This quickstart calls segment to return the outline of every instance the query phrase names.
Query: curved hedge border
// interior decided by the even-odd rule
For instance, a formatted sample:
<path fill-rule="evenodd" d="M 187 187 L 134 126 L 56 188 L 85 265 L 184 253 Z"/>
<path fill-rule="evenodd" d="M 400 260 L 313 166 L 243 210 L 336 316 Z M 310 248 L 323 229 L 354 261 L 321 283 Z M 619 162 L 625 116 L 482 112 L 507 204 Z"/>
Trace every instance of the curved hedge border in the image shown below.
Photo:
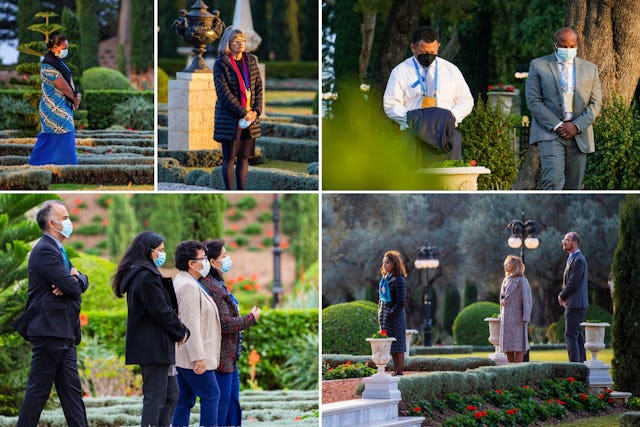
<path fill-rule="evenodd" d="M 307 163 L 318 162 L 318 140 L 306 139 L 298 139 L 275 137 L 263 137 L 258 139 L 256 143 L 262 148 L 266 157 L 270 159 Z"/>
<path fill-rule="evenodd" d="M 23 170 L 14 170 L 4 171 L 0 170 L 0 190 L 4 191 L 9 190 L 47 190 L 52 182 L 52 172 L 47 170 L 40 170 L 36 169 L 32 170 Z"/>
<path fill-rule="evenodd" d="M 434 372 L 443 371 L 464 371 L 477 368 L 484 366 L 495 366 L 494 362 L 487 358 L 475 357 L 451 358 L 413 357 L 405 358 L 404 369 L 408 371 Z M 363 363 L 371 367 L 375 367 L 371 360 L 371 356 L 332 354 L 322 354 L 322 363 L 329 368 L 334 368 L 349 361 L 353 363 Z M 392 368 L 392 361 L 388 362 L 387 367 Z"/>
<path fill-rule="evenodd" d="M 297 173 L 278 169 L 264 168 L 250 168 L 247 179 L 247 190 L 318 190 L 318 176 Z M 213 189 L 223 189 L 224 185 L 221 171 L 221 167 L 217 167 L 212 170 L 210 185 Z"/>

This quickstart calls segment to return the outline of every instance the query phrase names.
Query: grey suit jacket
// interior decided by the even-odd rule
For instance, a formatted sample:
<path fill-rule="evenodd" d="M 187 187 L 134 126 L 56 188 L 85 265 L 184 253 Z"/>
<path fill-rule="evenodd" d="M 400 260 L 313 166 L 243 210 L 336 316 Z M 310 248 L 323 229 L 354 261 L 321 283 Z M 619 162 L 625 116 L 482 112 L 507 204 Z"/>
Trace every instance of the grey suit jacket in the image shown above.
<path fill-rule="evenodd" d="M 565 268 L 563 276 L 563 288 L 558 297 L 567 302 L 566 308 L 588 308 L 588 270 L 586 260 L 582 252 L 578 252 L 571 261 Z"/>
<path fill-rule="evenodd" d="M 527 105 L 532 115 L 532 120 L 530 138 L 530 144 L 556 139 L 559 135 L 552 129 L 564 119 L 561 82 L 555 54 L 551 54 L 531 61 L 530 67 L 525 90 Z M 578 147 L 584 153 L 591 153 L 595 151 L 595 147 L 592 124 L 600 111 L 601 105 L 601 86 L 597 66 L 590 62 L 576 57 L 574 63 L 576 74 L 576 79 L 574 99 L 574 117 L 571 121 L 577 125 L 581 132 L 575 136 Z"/>

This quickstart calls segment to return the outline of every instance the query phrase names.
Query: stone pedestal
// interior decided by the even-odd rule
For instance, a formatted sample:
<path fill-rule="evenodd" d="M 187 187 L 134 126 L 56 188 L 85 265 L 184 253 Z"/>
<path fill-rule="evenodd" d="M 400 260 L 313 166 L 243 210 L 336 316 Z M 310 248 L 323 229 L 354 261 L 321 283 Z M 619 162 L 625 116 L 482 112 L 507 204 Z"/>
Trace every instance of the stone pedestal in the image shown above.
<path fill-rule="evenodd" d="M 410 348 L 410 344 L 412 339 L 412 335 L 420 333 L 416 330 L 410 329 L 406 329 L 405 332 L 406 345 L 405 358 L 409 358 Z"/>
<path fill-rule="evenodd" d="M 613 382 L 609 372 L 611 367 L 611 366 L 601 361 L 596 359 L 592 359 L 583 363 L 589 368 L 589 373 L 587 379 L 587 383 L 589 387 L 597 387 L 612 388 Z"/>
<path fill-rule="evenodd" d="M 397 399 L 401 398 L 401 394 L 398 388 L 399 377 L 394 377 L 388 374 L 377 374 L 363 379 L 365 386 L 362 396 L 363 399 Z"/>
<path fill-rule="evenodd" d="M 213 138 L 214 122 L 214 109 L 216 97 L 212 73 L 190 73 L 178 72 L 175 80 L 169 80 L 168 108 L 169 112 L 168 125 L 168 150 L 197 150 L 219 148 L 219 144 L 214 142 Z"/>

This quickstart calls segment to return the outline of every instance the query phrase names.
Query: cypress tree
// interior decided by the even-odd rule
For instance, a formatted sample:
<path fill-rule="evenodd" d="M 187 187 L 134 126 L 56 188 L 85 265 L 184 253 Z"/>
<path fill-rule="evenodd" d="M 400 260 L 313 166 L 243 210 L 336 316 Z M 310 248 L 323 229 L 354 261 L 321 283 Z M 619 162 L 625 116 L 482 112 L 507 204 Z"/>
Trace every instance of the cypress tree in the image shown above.
<path fill-rule="evenodd" d="M 185 194 L 183 203 L 185 215 L 185 224 L 187 228 L 187 234 L 186 238 L 202 241 L 214 238 L 222 238 L 224 229 L 223 224 L 223 216 L 227 201 L 224 195 L 220 194 Z"/>
<path fill-rule="evenodd" d="M 452 328 L 455 318 L 460 311 L 460 294 L 457 288 L 453 287 L 447 290 L 445 296 L 444 304 L 443 323 L 443 328 L 448 334 L 452 334 Z"/>
<path fill-rule="evenodd" d="M 144 71 L 153 66 L 154 48 L 153 50 L 155 26 L 153 19 L 154 13 L 154 3 L 149 1 L 133 1 L 131 7 L 132 12 L 131 19 L 131 67 L 139 72 Z"/>
<path fill-rule="evenodd" d="M 617 390 L 631 392 L 635 396 L 640 395 L 640 367 L 637 362 L 640 358 L 640 342 L 637 338 L 637 328 L 640 323 L 640 262 L 640 241 L 637 236 L 638 224 L 640 224 L 640 195 L 635 194 L 627 196 L 620 206 L 620 222 L 618 240 L 618 245 L 614 253 L 613 266 L 614 293 L 613 298 L 614 311 L 612 323 L 612 344 L 614 355 L 612 362 L 612 376 Z"/>
<path fill-rule="evenodd" d="M 300 278 L 306 269 L 314 263 L 318 258 L 318 247 L 319 243 L 318 224 L 318 196 L 314 194 L 296 194 L 294 195 L 284 195 L 282 203 L 282 231 L 290 236 L 290 246 L 296 260 L 296 277 Z"/>
<path fill-rule="evenodd" d="M 107 231 L 107 240 L 109 255 L 112 261 L 119 262 L 121 258 L 137 233 L 139 227 L 132 207 L 129 201 L 129 196 L 122 194 L 114 194 L 111 198 L 111 203 L 109 206 L 109 223 Z"/>
<path fill-rule="evenodd" d="M 25 44 L 30 42 L 41 41 L 42 39 L 41 35 L 28 29 L 28 27 L 34 23 L 34 17 L 37 12 L 40 11 L 40 2 L 36 0 L 18 0 L 17 25 L 17 31 L 18 39 L 20 44 Z M 31 55 L 19 52 L 18 63 L 34 62 L 38 62 L 37 58 Z"/>
<path fill-rule="evenodd" d="M 473 303 L 477 302 L 477 287 L 475 283 L 469 280 L 465 281 L 464 294 L 464 307 L 465 307 Z"/>
<path fill-rule="evenodd" d="M 77 14 L 79 18 L 80 38 L 79 42 L 80 46 L 79 50 L 80 56 L 79 67 L 83 70 L 99 65 L 98 57 L 99 43 L 99 27 L 97 5 L 99 3 L 94 0 L 76 0 L 77 10 Z"/>

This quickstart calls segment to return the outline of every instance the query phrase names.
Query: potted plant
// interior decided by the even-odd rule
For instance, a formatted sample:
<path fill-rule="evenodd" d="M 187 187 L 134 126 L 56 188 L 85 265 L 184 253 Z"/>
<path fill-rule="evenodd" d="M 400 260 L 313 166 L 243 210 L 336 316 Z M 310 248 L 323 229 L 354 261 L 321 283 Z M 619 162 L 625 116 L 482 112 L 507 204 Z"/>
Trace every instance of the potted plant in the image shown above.
<path fill-rule="evenodd" d="M 487 95 L 489 103 L 493 107 L 500 107 L 500 111 L 502 111 L 504 115 L 508 115 L 514 111 L 514 98 L 519 95 L 519 91 L 512 85 L 506 85 L 499 83 L 496 85 L 489 85 L 487 88 Z"/>
<path fill-rule="evenodd" d="M 370 343 L 372 350 L 372 360 L 379 370 L 374 376 L 385 376 L 385 368 L 387 364 L 391 359 L 390 348 L 391 350 L 391 345 L 396 339 L 392 337 L 388 337 L 386 330 L 381 330 L 373 334 L 371 338 L 365 338 Z"/>
<path fill-rule="evenodd" d="M 426 177 L 426 189 L 433 190 L 472 191 L 476 191 L 478 188 L 477 178 L 482 174 L 490 174 L 491 170 L 482 166 L 477 166 L 475 159 L 468 162 L 453 160 L 449 160 L 433 164 L 428 168 L 417 169 L 415 173 L 422 174 Z"/>
<path fill-rule="evenodd" d="M 501 323 L 500 314 L 496 313 L 490 317 L 485 318 L 484 321 L 488 322 L 489 326 L 489 332 L 490 334 L 488 340 L 493 346 L 494 344 L 495 352 L 487 357 L 492 360 L 498 365 L 502 365 L 508 363 L 507 358 L 505 354 L 501 352 L 500 345 Z"/>

